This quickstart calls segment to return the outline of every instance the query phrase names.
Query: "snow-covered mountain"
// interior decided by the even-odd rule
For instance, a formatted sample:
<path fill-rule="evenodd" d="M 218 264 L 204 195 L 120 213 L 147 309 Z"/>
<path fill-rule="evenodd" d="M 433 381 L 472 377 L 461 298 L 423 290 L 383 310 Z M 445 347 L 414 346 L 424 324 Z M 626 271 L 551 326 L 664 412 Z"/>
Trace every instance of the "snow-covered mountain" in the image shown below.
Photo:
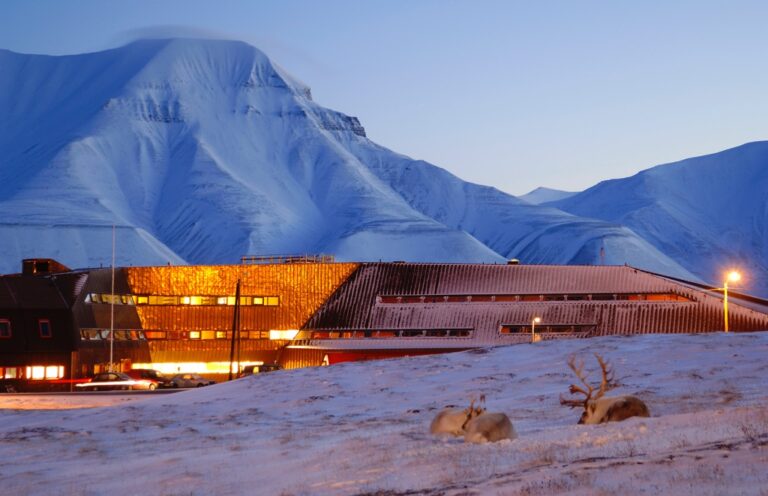
<path fill-rule="evenodd" d="M 528 263 L 624 263 L 692 279 L 694 275 L 627 228 L 613 223 L 576 217 L 553 208 L 536 206 L 491 188 L 464 182 L 438 167 L 397 154 L 368 140 L 358 119 L 321 107 L 312 101 L 309 89 L 278 68 L 260 50 L 241 42 L 179 39 L 138 41 L 117 49 L 91 54 L 56 57 L 0 52 L 0 272 L 16 272 L 23 257 L 53 257 L 74 268 L 110 263 L 112 224 L 117 225 L 118 264 L 236 263 L 245 254 L 331 253 L 343 260 L 380 260 L 498 262 L 513 257 Z"/>
<path fill-rule="evenodd" d="M 521 199 L 533 204 L 539 205 L 545 203 L 561 200 L 577 194 L 577 192 L 571 192 L 543 187 L 539 187 L 526 194 L 518 197 Z"/>
<path fill-rule="evenodd" d="M 629 178 L 605 181 L 579 194 L 550 204 L 571 213 L 617 223 L 628 227 L 690 271 L 711 282 L 723 281 L 725 271 L 732 267 L 740 268 L 746 277 L 740 286 L 749 292 L 768 296 L 768 142 L 755 142 L 721 152 L 648 169 Z"/>

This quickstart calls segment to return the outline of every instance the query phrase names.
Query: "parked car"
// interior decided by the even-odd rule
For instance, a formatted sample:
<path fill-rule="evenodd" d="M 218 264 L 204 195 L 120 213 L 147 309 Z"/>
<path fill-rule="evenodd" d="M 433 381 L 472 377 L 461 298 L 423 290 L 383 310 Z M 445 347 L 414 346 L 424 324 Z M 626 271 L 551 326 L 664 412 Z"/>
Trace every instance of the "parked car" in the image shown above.
<path fill-rule="evenodd" d="M 238 378 L 247 376 L 249 375 L 282 370 L 282 366 L 275 364 L 262 364 L 260 365 L 248 365 L 244 367 L 242 371 L 238 374 Z"/>
<path fill-rule="evenodd" d="M 106 372 L 104 373 L 96 374 L 89 382 L 77 384 L 75 386 L 81 390 L 91 390 L 95 391 L 110 390 L 148 390 L 153 389 L 157 386 L 151 381 L 140 379 L 135 379 L 124 373 L 112 372 Z"/>
<path fill-rule="evenodd" d="M 198 374 L 188 373 L 178 374 L 172 377 L 171 380 L 172 387 L 177 388 L 185 388 L 200 387 L 215 384 L 215 381 L 204 378 Z"/>
<path fill-rule="evenodd" d="M 168 388 L 172 387 L 171 380 L 160 371 L 153 369 L 133 369 L 125 373 L 134 379 L 144 379 L 152 382 L 154 387 L 150 387 L 150 389 L 163 388 Z"/>

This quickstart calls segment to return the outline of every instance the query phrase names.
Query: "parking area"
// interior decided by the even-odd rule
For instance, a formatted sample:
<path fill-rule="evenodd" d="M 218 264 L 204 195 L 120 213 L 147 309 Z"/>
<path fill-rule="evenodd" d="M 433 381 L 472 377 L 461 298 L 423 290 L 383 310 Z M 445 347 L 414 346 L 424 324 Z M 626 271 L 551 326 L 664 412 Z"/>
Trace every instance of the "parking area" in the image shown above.
<path fill-rule="evenodd" d="M 94 408 L 143 400 L 158 394 L 171 394 L 182 390 L 176 389 L 166 389 L 151 391 L 115 391 L 93 392 L 59 393 L 6 393 L 0 394 L 0 410 L 6 409 L 11 410 L 52 410 Z"/>

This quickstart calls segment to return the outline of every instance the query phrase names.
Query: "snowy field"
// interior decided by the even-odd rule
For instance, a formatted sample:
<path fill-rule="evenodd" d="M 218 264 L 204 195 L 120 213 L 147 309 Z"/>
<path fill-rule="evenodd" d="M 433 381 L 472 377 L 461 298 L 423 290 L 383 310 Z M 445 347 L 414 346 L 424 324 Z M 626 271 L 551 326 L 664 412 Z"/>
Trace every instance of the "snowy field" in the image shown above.
<path fill-rule="evenodd" d="M 435 495 L 508 494 L 539 495 L 563 494 L 604 495 L 628 494 L 768 495 L 768 333 L 743 334 L 659 335 L 548 342 L 453 354 L 275 372 L 195 390 L 103 406 L 62 410 L 22 409 L 23 405 L 5 405 L 0 411 L 0 476 L 2 495 L 226 495 L 422 494 Z M 584 358 L 591 371 L 597 367 L 591 353 L 599 352 L 613 364 L 621 386 L 614 394 L 636 394 L 648 403 L 653 417 L 595 426 L 576 425 L 580 412 L 559 405 L 558 398 L 575 379 L 565 363 L 572 353 Z M 470 395 L 486 394 L 489 409 L 509 414 L 519 438 L 486 445 L 465 444 L 461 439 L 442 440 L 428 435 L 429 422 L 443 405 L 466 405 Z"/>

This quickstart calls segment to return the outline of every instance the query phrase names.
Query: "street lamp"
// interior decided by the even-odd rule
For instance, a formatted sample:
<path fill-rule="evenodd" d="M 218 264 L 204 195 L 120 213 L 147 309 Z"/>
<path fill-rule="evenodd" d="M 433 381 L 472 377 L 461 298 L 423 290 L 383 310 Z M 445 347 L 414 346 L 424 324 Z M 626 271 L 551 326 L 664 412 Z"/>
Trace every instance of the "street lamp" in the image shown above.
<path fill-rule="evenodd" d="M 535 326 L 536 324 L 541 322 L 541 318 L 539 317 L 535 317 L 532 319 L 531 326 L 531 343 L 537 342 L 536 341 L 535 330 Z"/>
<path fill-rule="evenodd" d="M 724 330 L 726 333 L 729 332 L 728 310 L 728 282 L 737 282 L 741 280 L 741 276 L 739 272 L 735 271 L 731 271 L 727 274 L 723 289 L 724 291 L 724 297 L 723 301 L 724 311 Z"/>

